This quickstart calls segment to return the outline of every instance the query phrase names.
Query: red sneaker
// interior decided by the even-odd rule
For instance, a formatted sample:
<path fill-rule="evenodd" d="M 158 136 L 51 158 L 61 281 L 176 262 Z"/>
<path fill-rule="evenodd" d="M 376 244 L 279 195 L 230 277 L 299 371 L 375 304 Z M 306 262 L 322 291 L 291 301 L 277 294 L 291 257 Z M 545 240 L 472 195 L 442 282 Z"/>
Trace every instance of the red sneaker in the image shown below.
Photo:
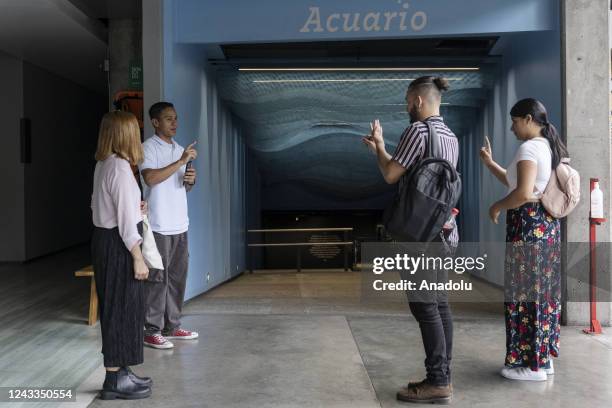
<path fill-rule="evenodd" d="M 175 346 L 163 336 L 160 334 L 156 334 L 154 335 L 144 335 L 144 344 L 147 346 L 158 349 L 169 349 Z"/>
<path fill-rule="evenodd" d="M 165 336 L 166 338 L 170 339 L 187 340 L 196 339 L 200 336 L 197 332 L 185 330 L 181 328 L 177 328 L 169 332 Z"/>

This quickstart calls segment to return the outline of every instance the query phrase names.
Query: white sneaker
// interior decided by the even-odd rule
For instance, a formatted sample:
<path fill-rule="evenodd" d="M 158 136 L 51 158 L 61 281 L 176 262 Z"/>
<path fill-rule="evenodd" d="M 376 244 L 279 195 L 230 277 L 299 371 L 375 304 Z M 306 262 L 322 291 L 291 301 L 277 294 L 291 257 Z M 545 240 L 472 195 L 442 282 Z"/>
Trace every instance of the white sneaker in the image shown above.
<path fill-rule="evenodd" d="M 504 377 L 508 379 L 514 380 L 531 381 L 547 381 L 547 376 L 545 370 L 533 371 L 527 367 L 522 367 L 510 368 L 506 367 L 501 370 L 500 374 Z"/>
<path fill-rule="evenodd" d="M 554 375 L 554 371 L 553 362 L 552 358 L 548 361 L 550 362 L 550 366 L 549 368 L 545 368 L 544 371 L 545 371 L 547 375 Z"/>

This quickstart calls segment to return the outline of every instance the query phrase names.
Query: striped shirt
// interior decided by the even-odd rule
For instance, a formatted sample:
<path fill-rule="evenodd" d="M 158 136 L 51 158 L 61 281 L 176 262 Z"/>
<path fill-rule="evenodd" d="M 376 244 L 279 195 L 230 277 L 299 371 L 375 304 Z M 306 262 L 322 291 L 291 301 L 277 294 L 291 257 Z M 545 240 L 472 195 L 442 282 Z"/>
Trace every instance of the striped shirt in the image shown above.
<path fill-rule="evenodd" d="M 408 170 L 425 157 L 429 134 L 428 124 L 419 121 L 414 123 L 403 132 L 398 145 L 392 157 L 392 159 Z M 427 119 L 434 127 L 439 136 L 440 142 L 441 157 L 453 164 L 455 168 L 457 167 L 459 152 L 459 146 L 457 138 L 453 132 L 447 127 L 441 116 L 432 116 Z M 449 238 L 450 243 L 454 246 L 458 243 L 459 237 L 458 232 L 458 228 L 454 228 Z"/>
<path fill-rule="evenodd" d="M 392 159 L 396 161 L 405 168 L 408 169 L 421 160 L 425 155 L 428 140 L 429 132 L 427 124 L 419 121 L 414 123 L 403 132 L 399 143 L 393 155 Z M 459 149 L 458 141 L 455 135 L 446 125 L 441 116 L 433 116 L 428 119 L 432 124 L 440 138 L 440 146 L 442 158 L 457 166 Z"/>

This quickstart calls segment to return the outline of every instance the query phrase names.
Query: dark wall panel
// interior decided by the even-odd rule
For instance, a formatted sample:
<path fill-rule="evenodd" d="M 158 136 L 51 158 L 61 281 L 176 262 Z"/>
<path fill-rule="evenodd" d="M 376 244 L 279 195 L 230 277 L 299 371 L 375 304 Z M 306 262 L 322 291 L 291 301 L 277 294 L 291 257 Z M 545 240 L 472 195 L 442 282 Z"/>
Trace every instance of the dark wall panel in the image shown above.
<path fill-rule="evenodd" d="M 94 165 L 94 157 L 100 120 L 106 110 L 107 100 L 105 95 L 95 93 L 65 79 L 61 78 L 31 64 L 24 63 L 23 69 L 24 101 L 24 116 L 31 121 L 31 163 L 25 165 L 25 184 L 26 258 L 30 259 L 69 247 L 89 240 L 92 227 L 90 205 Z"/>
<path fill-rule="evenodd" d="M 262 215 L 262 229 L 285 229 L 340 228 L 349 227 L 355 229 L 345 235 L 343 231 L 321 232 L 271 232 L 251 234 L 251 242 L 266 243 L 311 242 L 321 242 L 360 241 L 373 241 L 377 239 L 377 226 L 380 222 L 381 211 L 371 210 L 347 210 L 343 211 L 265 211 Z M 342 268 L 344 264 L 344 247 L 340 245 L 301 247 L 301 268 Z M 294 247 L 268 247 L 263 250 L 263 269 L 295 269 L 298 249 Z M 351 267 L 357 258 L 354 249 L 351 245 L 348 249 L 348 266 Z"/>

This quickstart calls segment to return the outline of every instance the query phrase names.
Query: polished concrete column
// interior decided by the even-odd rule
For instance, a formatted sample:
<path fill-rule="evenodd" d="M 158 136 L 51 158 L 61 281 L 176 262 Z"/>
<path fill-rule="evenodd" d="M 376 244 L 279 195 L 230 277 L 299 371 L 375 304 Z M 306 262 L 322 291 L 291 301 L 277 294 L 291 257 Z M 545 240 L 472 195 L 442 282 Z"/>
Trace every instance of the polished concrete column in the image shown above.
<path fill-rule="evenodd" d="M 112 104 L 112 99 L 116 93 L 120 91 L 131 90 L 129 84 L 129 72 L 130 64 L 142 61 L 142 21 L 138 19 L 110 19 L 108 32 L 109 42 L 109 63 L 110 67 L 109 78 L 110 103 Z"/>
<path fill-rule="evenodd" d="M 589 227 L 587 218 L 589 213 L 589 178 L 598 177 L 604 194 L 605 216 L 611 218 L 611 156 L 610 129 L 610 75 L 609 0 L 564 0 L 561 7 L 562 43 L 564 78 L 564 132 L 572 159 L 572 164 L 580 171 L 582 179 L 582 199 L 577 209 L 567 218 L 567 242 L 587 242 L 589 237 Z M 567 289 L 571 299 L 566 305 L 566 323 L 586 325 L 589 321 L 589 303 L 584 301 L 585 296 L 580 294 L 578 303 L 574 294 L 587 290 L 588 282 L 569 279 Z M 604 242 L 612 241 L 612 222 L 608 222 L 597 228 L 598 240 Z M 602 324 L 610 325 L 610 303 L 601 302 L 598 306 L 598 316 Z M 610 281 L 610 265 L 601 266 L 606 273 L 601 275 Z"/>
<path fill-rule="evenodd" d="M 156 102 L 161 100 L 163 96 L 162 83 L 163 51 L 163 28 L 162 0 L 148 0 L 145 7 L 142 8 L 142 44 L 143 66 L 144 105 L 145 109 L 144 132 L 145 138 L 153 134 L 153 129 L 146 113 L 147 108 Z"/>

